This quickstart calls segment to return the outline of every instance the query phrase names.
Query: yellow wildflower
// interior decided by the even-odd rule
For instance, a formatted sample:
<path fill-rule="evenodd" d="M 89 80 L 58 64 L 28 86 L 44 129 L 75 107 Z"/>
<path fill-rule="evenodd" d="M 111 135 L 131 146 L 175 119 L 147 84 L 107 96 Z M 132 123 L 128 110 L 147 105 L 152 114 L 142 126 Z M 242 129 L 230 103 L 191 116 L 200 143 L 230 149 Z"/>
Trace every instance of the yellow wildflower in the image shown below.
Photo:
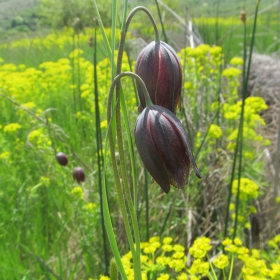
<path fill-rule="evenodd" d="M 223 269 L 229 265 L 229 260 L 227 256 L 223 254 L 219 255 L 216 259 L 214 259 L 213 263 L 217 268 L 222 269 Z"/>
<path fill-rule="evenodd" d="M 162 266 L 165 266 L 169 264 L 171 260 L 171 259 L 170 257 L 160 256 L 158 258 L 157 256 L 156 263 Z"/>
<path fill-rule="evenodd" d="M 90 202 L 86 204 L 83 206 L 83 208 L 84 210 L 90 213 L 94 213 L 97 206 L 95 203 Z"/>
<path fill-rule="evenodd" d="M 169 244 L 165 244 L 162 246 L 162 250 L 166 252 L 169 252 L 173 250 L 173 246 Z"/>
<path fill-rule="evenodd" d="M 170 244 L 173 240 L 173 238 L 171 237 L 166 237 L 164 238 L 163 239 L 163 244 Z"/>
<path fill-rule="evenodd" d="M 176 244 L 173 246 L 173 250 L 176 252 L 181 252 L 185 251 L 185 249 L 182 245 L 178 244 Z"/>
<path fill-rule="evenodd" d="M 249 198 L 247 197 L 256 198 L 258 195 L 258 191 L 259 187 L 255 182 L 248 178 L 241 178 L 240 181 L 240 200 L 246 201 Z M 236 195 L 237 195 L 238 184 L 238 180 L 237 179 L 233 181 L 233 194 Z"/>
<path fill-rule="evenodd" d="M 176 277 L 176 280 L 186 280 L 187 278 L 187 274 L 186 273 L 182 273 Z"/>
<path fill-rule="evenodd" d="M 221 137 L 222 136 L 222 132 L 221 128 L 217 125 L 215 124 L 211 124 L 211 125 L 208 132 L 208 137 L 210 138 L 217 139 Z"/>
<path fill-rule="evenodd" d="M 160 273 L 160 276 L 155 279 L 160 280 L 169 280 L 170 276 L 169 274 L 165 273 Z"/>
<path fill-rule="evenodd" d="M 210 266 L 208 262 L 204 262 L 200 259 L 195 259 L 197 260 L 194 260 L 189 270 L 190 273 L 195 275 L 196 274 L 206 275 L 208 273 Z"/>
<path fill-rule="evenodd" d="M 184 252 L 176 252 L 171 256 L 175 259 L 180 259 L 184 257 L 185 256 Z"/>
<path fill-rule="evenodd" d="M 150 243 L 157 242 L 161 239 L 160 238 L 159 236 L 154 236 L 150 238 L 149 241 Z"/>
<path fill-rule="evenodd" d="M 244 62 L 242 58 L 236 57 L 235 57 L 231 59 L 230 62 L 231 65 L 236 66 L 243 65 Z"/>
<path fill-rule="evenodd" d="M 22 126 L 20 124 L 16 123 L 11 123 L 9 124 L 4 126 L 3 131 L 6 133 L 12 133 L 20 129 L 21 129 Z"/>
<path fill-rule="evenodd" d="M 76 187 L 71 190 L 71 194 L 75 199 L 80 200 L 78 199 L 83 199 L 84 197 L 84 195 L 82 187 L 78 186 Z"/>

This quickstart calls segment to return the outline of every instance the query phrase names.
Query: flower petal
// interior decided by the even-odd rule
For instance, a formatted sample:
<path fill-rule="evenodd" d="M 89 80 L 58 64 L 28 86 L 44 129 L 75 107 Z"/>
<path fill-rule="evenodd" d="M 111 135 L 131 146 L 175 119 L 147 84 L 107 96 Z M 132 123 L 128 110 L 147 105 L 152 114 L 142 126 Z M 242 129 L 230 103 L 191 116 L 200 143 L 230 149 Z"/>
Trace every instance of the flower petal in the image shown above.
<path fill-rule="evenodd" d="M 188 158 L 188 155 L 185 151 L 184 143 L 180 137 L 180 135 L 176 133 L 173 126 L 164 115 L 157 111 L 153 110 L 152 113 L 154 119 L 152 120 L 154 121 L 152 134 L 154 139 L 154 142 L 157 148 L 158 153 L 162 159 L 168 172 L 169 178 L 169 183 L 177 188 L 183 188 L 187 185 L 190 167 L 190 162 Z"/>
<path fill-rule="evenodd" d="M 174 128 L 180 136 L 184 144 L 185 149 L 188 155 L 193 168 L 197 177 L 200 178 L 202 177 L 197 167 L 195 159 L 193 155 L 190 142 L 187 134 L 181 122 L 173 113 L 166 109 L 160 106 L 154 105 L 153 107 L 158 110 L 162 112 L 163 115 L 167 118 L 169 122 L 173 124 Z"/>
<path fill-rule="evenodd" d="M 138 117 L 136 122 L 135 131 L 135 135 L 136 145 L 140 156 L 145 166 L 151 175 L 163 190 L 166 194 L 170 191 L 170 187 L 168 173 L 163 161 L 159 155 L 153 139 L 151 133 L 152 128 L 151 125 L 151 120 L 149 117 L 150 108 L 145 108 L 142 112 Z"/>

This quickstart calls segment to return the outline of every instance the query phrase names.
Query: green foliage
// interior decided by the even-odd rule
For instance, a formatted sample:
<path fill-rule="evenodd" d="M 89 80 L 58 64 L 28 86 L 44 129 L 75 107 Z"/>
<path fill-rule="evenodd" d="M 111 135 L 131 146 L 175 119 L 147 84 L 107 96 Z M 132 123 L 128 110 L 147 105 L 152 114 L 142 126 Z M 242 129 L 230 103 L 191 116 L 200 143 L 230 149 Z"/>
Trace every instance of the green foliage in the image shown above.
<path fill-rule="evenodd" d="M 0 278 L 7 279 L 50 277 L 54 273 L 65 279 L 96 277 L 105 272 L 101 234 L 100 199 L 98 192 L 95 134 L 95 118 L 92 49 L 87 44 L 91 31 L 85 28 L 85 33 L 75 33 L 74 29 L 66 27 L 63 31 L 30 40 L 25 39 L 1 45 L 0 78 L 1 83 L 0 150 L 1 171 L 0 214 L 1 218 L 0 233 Z M 216 197 L 223 199 L 227 193 L 241 107 L 238 91 L 243 60 L 235 56 L 225 67 L 222 47 L 202 45 L 194 49 L 184 48 L 179 52 L 184 76 L 182 104 L 182 112 L 177 114 L 187 128 L 204 177 L 201 183 L 191 175 L 188 189 L 177 194 L 178 190 L 172 189 L 169 196 L 162 197 L 158 185 L 149 186 L 151 234 L 172 235 L 177 244 L 171 244 L 173 238 L 154 238 L 142 244 L 143 275 L 161 279 L 175 278 L 186 279 L 186 274 L 196 277 L 207 275 L 212 277 L 221 270 L 229 271 L 233 265 L 232 261 L 242 260 L 242 275 L 254 276 L 257 272 L 256 263 L 261 269 L 258 276 L 277 280 L 279 265 L 278 236 L 270 242 L 267 255 L 263 250 L 257 258 L 257 251 L 250 251 L 237 240 L 232 243 L 225 241 L 214 250 L 213 245 L 209 239 L 200 239 L 191 247 L 190 239 L 208 232 L 210 222 L 213 242 L 220 239 L 220 228 L 215 226 L 218 220 L 223 225 L 225 205 Z M 265 124 L 259 113 L 267 108 L 262 98 L 249 96 L 245 103 L 244 143 L 243 152 L 246 161 L 243 167 L 243 176 L 240 181 L 241 189 L 238 236 L 245 240 L 244 228 L 250 228 L 250 214 L 255 213 L 254 201 L 266 191 L 264 187 L 263 164 L 260 158 L 263 147 L 269 143 L 258 130 Z M 111 81 L 110 60 L 101 52 L 104 48 L 98 32 L 97 41 L 99 58 L 97 68 L 102 137 L 107 129 L 106 113 L 106 100 Z M 114 223 L 122 252 L 127 252 L 127 243 L 122 231 L 123 224 L 119 221 L 115 185 L 111 170 L 108 170 L 107 183 L 111 211 L 113 211 Z M 137 113 L 136 101 L 133 83 L 127 78 L 122 84 L 129 113 L 129 121 L 133 127 Z M 138 179 L 139 205 L 139 227 L 142 238 L 146 233 L 145 229 L 143 188 L 144 179 L 141 174 Z M 72 177 L 73 167 L 83 164 L 86 172 L 86 182 L 82 184 L 75 183 Z M 70 160 L 68 166 L 62 167 L 56 161 L 55 156 L 58 151 L 65 152 Z M 123 262 L 129 276 L 132 272 L 131 253 L 123 255 Z M 122 71 L 130 70 L 129 59 L 125 54 Z M 232 199 L 230 229 L 233 225 L 235 205 Z M 137 158 L 137 173 L 143 174 L 142 166 Z M 194 225 L 188 213 L 195 213 L 197 220 Z M 233 194 L 236 195 L 237 177 L 233 185 Z M 224 247 L 226 253 L 217 257 L 216 252 L 221 252 Z M 188 257 L 190 261 L 188 266 L 184 265 Z M 191 255 L 185 255 L 185 247 Z"/>
<path fill-rule="evenodd" d="M 92 0 L 58 0 L 60 1 L 52 0 L 42 0 L 40 5 L 40 9 L 39 16 L 41 20 L 42 24 L 52 27 L 57 28 L 68 27 L 75 26 L 79 30 L 83 30 L 84 27 L 88 27 L 93 25 L 93 13 L 94 9 Z M 111 0 L 104 0 L 99 2 L 99 10 L 101 15 L 104 20 L 105 26 L 110 26 L 110 10 Z"/>

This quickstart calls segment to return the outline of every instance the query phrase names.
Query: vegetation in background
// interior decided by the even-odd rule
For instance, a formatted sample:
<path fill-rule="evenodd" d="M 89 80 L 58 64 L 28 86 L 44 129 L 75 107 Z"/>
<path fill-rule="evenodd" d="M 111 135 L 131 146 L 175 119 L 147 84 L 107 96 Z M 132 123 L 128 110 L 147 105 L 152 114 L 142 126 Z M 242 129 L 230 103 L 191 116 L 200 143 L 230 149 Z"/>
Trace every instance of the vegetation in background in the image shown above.
<path fill-rule="evenodd" d="M 101 136 L 103 140 L 108 126 L 106 119 L 106 101 L 112 78 L 110 60 L 106 54 L 99 30 L 95 38 L 94 29 L 66 28 L 47 36 L 14 41 L 0 45 L 1 54 L 0 63 L 0 160 L 1 164 L 0 217 L 0 279 L 37 279 L 41 277 L 49 279 L 82 279 L 97 278 L 102 274 L 106 274 L 101 224 L 100 195 L 98 191 L 98 166 L 97 157 L 99 149 L 96 143 L 96 119 L 94 71 L 95 67 L 98 80 L 98 107 L 100 111 Z M 143 269 L 143 280 L 147 276 L 151 279 L 186 279 L 187 274 L 194 280 L 206 275 L 212 279 L 218 279 L 219 275 L 239 275 L 245 279 L 259 278 L 276 279 L 280 278 L 279 255 L 279 235 L 266 237 L 262 242 L 255 241 L 251 217 L 259 210 L 258 203 L 269 191 L 264 172 L 263 149 L 271 143 L 260 132 L 265 123 L 260 114 L 267 106 L 261 97 L 248 97 L 244 103 L 243 152 L 242 178 L 235 175 L 229 209 L 228 231 L 224 237 L 226 202 L 238 136 L 239 119 L 243 106 L 238 93 L 244 60 L 239 57 L 232 57 L 226 65 L 223 48 L 204 44 L 196 48 L 184 47 L 177 53 L 181 60 L 184 78 L 182 100 L 182 110 L 178 116 L 188 131 L 203 178 L 200 182 L 191 174 L 188 188 L 182 192 L 172 188 L 169 195 L 164 196 L 157 185 L 148 183 L 147 194 L 144 194 L 145 184 L 150 181 L 145 172 L 138 156 L 136 157 L 137 187 L 139 202 L 137 210 L 141 241 L 141 262 Z M 107 167 L 107 187 L 110 208 L 123 263 L 128 276 L 133 277 L 131 259 L 116 199 L 117 194 L 112 170 Z M 126 77 L 122 85 L 129 114 L 129 122 L 132 128 L 138 113 L 134 83 Z M 85 182 L 76 182 L 73 178 L 73 169 L 82 165 L 86 175 Z M 121 71 L 134 70 L 134 63 L 126 53 Z M 56 159 L 57 152 L 63 152 L 69 157 L 67 166 L 60 166 Z M 238 213 L 236 211 L 236 197 L 240 197 Z M 237 238 L 232 241 L 225 238 L 235 234 Z M 93 52 L 97 52 L 98 62 L 94 61 Z M 103 158 L 109 162 L 109 154 L 105 153 Z M 147 233 L 147 212 L 150 226 Z M 109 38 L 112 32 L 109 28 L 106 33 Z M 98 45 L 92 50 L 93 41 Z M 238 223 L 235 233 L 235 219 Z"/>

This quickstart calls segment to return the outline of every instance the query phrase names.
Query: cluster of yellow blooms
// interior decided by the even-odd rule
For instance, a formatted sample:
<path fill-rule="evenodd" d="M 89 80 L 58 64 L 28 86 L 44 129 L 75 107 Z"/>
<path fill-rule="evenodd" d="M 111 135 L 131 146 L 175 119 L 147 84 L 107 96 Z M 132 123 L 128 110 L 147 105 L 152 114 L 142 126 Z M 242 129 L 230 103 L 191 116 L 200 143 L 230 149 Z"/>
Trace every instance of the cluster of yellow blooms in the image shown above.
<path fill-rule="evenodd" d="M 207 277 L 210 279 L 217 279 L 221 271 L 222 279 L 233 279 L 233 273 L 237 273 L 234 277 L 246 280 L 269 279 L 280 279 L 280 251 L 279 247 L 280 243 L 280 235 L 277 235 L 267 244 L 275 249 L 274 259 L 268 262 L 264 259 L 262 251 L 255 249 L 250 250 L 243 245 L 240 237 L 233 240 L 226 238 L 221 245 L 220 252 L 225 251 L 221 253 L 210 259 L 208 252 L 212 249 L 211 240 L 206 237 L 197 238 L 189 250 L 189 259 L 185 253 L 185 248 L 179 244 L 173 244 L 173 239 L 170 237 L 166 237 L 161 240 L 157 236 L 150 238 L 149 242 L 141 243 L 141 257 L 142 279 L 171 280 L 175 279 L 180 280 L 187 280 L 185 279 L 198 280 Z M 122 257 L 122 262 L 128 279 L 134 279 L 132 256 L 130 251 Z M 99 280 L 109 280 L 109 276 L 101 276 Z M 235 265 L 238 261 L 238 268 L 237 272 L 233 272 Z"/>

